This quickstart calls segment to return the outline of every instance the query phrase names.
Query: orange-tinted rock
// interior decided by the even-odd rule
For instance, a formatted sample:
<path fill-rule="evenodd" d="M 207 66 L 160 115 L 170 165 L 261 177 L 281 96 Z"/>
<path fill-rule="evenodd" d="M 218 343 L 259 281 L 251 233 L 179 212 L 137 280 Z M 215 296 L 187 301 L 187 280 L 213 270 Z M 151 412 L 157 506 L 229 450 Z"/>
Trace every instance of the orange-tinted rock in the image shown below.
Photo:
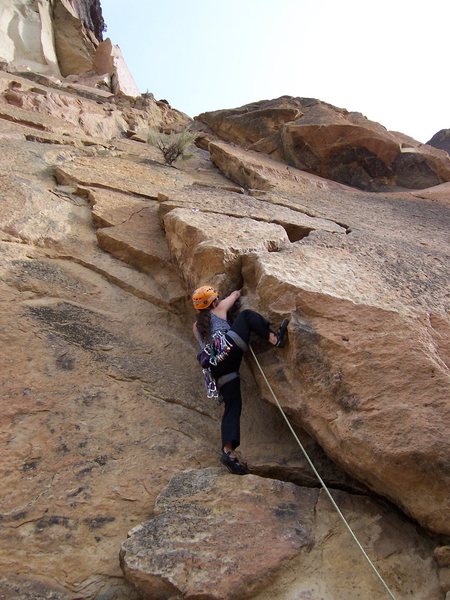
<path fill-rule="evenodd" d="M 93 34 L 78 17 L 76 9 L 71 3 L 66 0 L 56 0 L 54 5 L 52 18 L 56 52 L 58 57 L 58 63 L 63 76 L 86 73 L 92 70 L 93 59 L 98 41 Z"/>
<path fill-rule="evenodd" d="M 152 517 L 155 500 L 174 474 L 194 466 L 202 470 L 218 464 L 221 407 L 206 401 L 191 328 L 193 315 L 187 282 L 204 276 L 220 283 L 221 293 L 244 283 L 243 305 L 258 309 L 276 325 L 285 314 L 292 316 L 287 349 L 274 350 L 261 341 L 254 348 L 326 483 L 356 493 L 352 496 L 332 491 L 399 596 L 411 588 L 424 598 L 439 598 L 431 547 L 444 542 L 400 517 L 396 508 L 371 502 L 371 487 L 432 529 L 446 531 L 446 422 L 448 323 L 445 294 L 448 278 L 447 183 L 428 189 L 377 194 L 360 191 L 275 161 L 265 154 L 215 140 L 208 151 L 194 149 L 194 157 L 169 169 L 144 141 L 150 128 L 169 130 L 189 122 L 186 116 L 148 94 L 136 100 L 84 85 L 92 75 L 69 82 L 30 72 L 23 77 L 0 71 L 1 224 L 0 229 L 0 310 L 1 478 L 0 597 L 21 600 L 33 598 L 135 600 L 136 593 L 123 577 L 117 554 L 128 530 Z M 250 361 L 242 365 L 243 414 L 241 451 L 252 467 L 254 486 L 221 472 L 202 501 L 190 496 L 185 514 L 214 512 L 213 529 L 234 537 L 222 510 L 244 528 L 242 538 L 267 540 L 261 563 L 272 569 L 270 581 L 254 563 L 234 579 L 227 577 L 216 587 L 261 585 L 254 598 L 288 600 L 299 595 L 348 599 L 382 594 L 366 565 L 349 549 L 349 539 L 321 493 L 282 484 L 316 485 L 315 478 Z M 298 495 L 304 499 L 316 494 L 314 546 L 297 550 L 274 534 L 294 531 L 310 508 L 306 501 L 290 514 L 288 506 L 279 511 L 278 499 Z M 188 582 L 213 581 L 229 556 L 217 555 L 218 543 L 207 558 L 208 569 Z M 271 541 L 252 525 L 263 515 L 276 542 L 273 553 Z M 283 108 L 264 131 L 300 115 Z M 439 577 L 444 591 L 448 569 L 440 549 Z M 395 133 L 403 148 L 415 150 L 415 141 Z M 246 569 L 246 551 L 244 543 L 238 550 Z M 422 493 L 414 500 L 408 482 Z M 222 503 L 226 496 L 236 500 L 230 508 Z M 272 153 L 274 137 L 263 138 Z M 280 480 L 269 483 L 256 475 Z"/>
<path fill-rule="evenodd" d="M 262 356 L 262 364 L 281 402 L 297 426 L 305 427 L 320 443 L 327 453 L 348 472 L 377 492 L 390 498 L 428 528 L 448 534 L 450 508 L 447 491 L 450 482 L 444 465 L 450 448 L 447 439 L 448 415 L 446 404 L 449 383 L 446 365 L 449 359 L 447 339 L 450 332 L 447 320 L 432 313 L 429 318 L 417 318 L 379 307 L 372 288 L 377 286 L 375 271 L 365 278 L 352 260 L 348 261 L 338 248 L 321 251 L 316 247 L 288 255 L 260 257 L 255 266 L 256 271 L 244 270 L 245 281 L 257 282 L 261 305 L 291 317 L 289 349 L 276 360 L 266 355 Z M 277 382 L 277 371 L 284 370 L 289 386 Z M 380 289 L 380 302 L 389 301 L 389 289 L 383 295 Z M 250 257 L 244 260 L 250 267 Z M 334 255 L 333 264 L 328 261 Z"/>
<path fill-rule="evenodd" d="M 445 154 L 431 149 L 416 142 L 412 148 L 405 148 L 402 137 L 388 131 L 380 124 L 370 121 L 361 114 L 347 111 L 317 100 L 284 96 L 275 100 L 258 102 L 235 109 L 204 113 L 195 118 L 207 125 L 214 134 L 227 141 L 238 143 L 245 147 L 269 154 L 273 157 L 297 168 L 362 189 L 380 190 L 386 187 L 398 186 L 416 189 L 433 186 L 450 180 L 450 158 Z"/>
<path fill-rule="evenodd" d="M 241 272 L 242 256 L 253 251 L 268 252 L 276 251 L 290 243 L 285 229 L 279 225 L 254 220 L 246 217 L 240 218 L 211 213 L 204 213 L 195 209 L 175 208 L 164 217 L 164 225 L 169 244 L 170 251 L 181 268 L 186 282 L 191 290 L 204 282 L 208 282 L 219 287 L 224 283 L 237 289 L 242 285 Z"/>
<path fill-rule="evenodd" d="M 165 297 L 168 304 L 182 301 L 186 295 L 177 270 L 172 267 L 167 243 L 158 216 L 158 205 L 151 205 L 134 212 L 124 221 L 115 225 L 102 228 L 97 230 L 97 236 L 99 247 L 116 257 L 125 263 L 134 267 L 139 271 L 150 274 L 160 289 L 160 296 Z"/>
<path fill-rule="evenodd" d="M 182 472 L 176 475 L 157 499 L 153 518 L 130 531 L 128 540 L 122 544 L 121 563 L 127 579 L 136 586 L 144 599 L 159 600 L 178 596 L 188 599 L 203 597 L 212 600 L 227 600 L 231 598 L 332 598 L 336 600 L 355 600 L 363 594 L 374 600 L 384 600 L 386 592 L 371 570 L 336 514 L 329 511 L 330 504 L 323 492 L 250 475 L 240 478 L 224 474 L 215 469 Z M 375 502 L 333 491 L 334 496 L 394 593 L 402 594 L 406 580 L 418 596 L 424 594 L 430 598 L 439 596 L 440 588 L 435 566 L 431 555 L 432 545 L 421 539 L 414 527 L 388 512 Z M 401 529 L 401 539 L 396 533 Z"/>
<path fill-rule="evenodd" d="M 242 184 L 256 175 L 266 181 L 271 190 L 268 196 L 272 202 L 279 202 L 301 211 L 337 217 L 338 222 L 346 224 L 346 229 L 332 234 L 318 229 L 296 242 L 280 246 L 273 252 L 239 250 L 242 279 L 250 295 L 249 307 L 255 304 L 275 322 L 286 316 L 291 316 L 290 351 L 282 354 L 279 361 L 269 354 L 263 356 L 265 366 L 286 407 L 299 427 L 306 427 L 344 469 L 376 491 L 390 498 L 427 527 L 437 531 L 447 531 L 450 507 L 446 498 L 448 485 L 444 456 L 448 451 L 447 435 L 448 417 L 445 400 L 448 395 L 448 346 L 445 341 L 449 330 L 444 291 L 449 277 L 447 255 L 447 210 L 444 204 L 421 197 L 421 192 L 383 195 L 357 192 L 286 167 L 266 157 L 258 163 L 258 155 L 224 143 L 210 145 L 216 164 Z M 192 258 L 217 245 L 218 232 L 202 225 L 194 228 L 201 233 L 198 238 L 174 226 L 165 229 L 171 245 L 172 236 L 179 250 L 174 253 L 186 279 L 193 273 L 220 274 L 224 286 L 240 285 L 235 262 L 225 260 L 225 250 L 219 262 Z M 233 247 L 233 228 L 228 235 L 227 221 L 214 221 L 225 234 L 226 246 Z M 440 472 L 438 478 L 427 469 L 430 460 Z M 277 384 L 281 370 L 290 385 Z M 400 418 L 405 406 L 414 407 Z"/>

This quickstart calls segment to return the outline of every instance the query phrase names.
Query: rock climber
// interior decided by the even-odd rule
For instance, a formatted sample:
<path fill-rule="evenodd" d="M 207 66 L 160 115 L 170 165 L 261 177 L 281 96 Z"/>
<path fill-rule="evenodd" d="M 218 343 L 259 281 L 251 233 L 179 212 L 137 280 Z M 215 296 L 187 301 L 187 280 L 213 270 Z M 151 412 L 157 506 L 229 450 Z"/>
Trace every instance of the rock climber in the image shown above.
<path fill-rule="evenodd" d="M 278 330 L 274 332 L 270 328 L 270 323 L 260 313 L 247 309 L 240 312 L 231 324 L 229 318 L 230 310 L 242 294 L 240 290 L 233 291 L 230 295 L 219 301 L 219 293 L 212 286 L 202 286 L 195 290 L 192 296 L 193 305 L 197 312 L 196 320 L 193 326 L 193 333 L 201 348 L 198 358 L 201 365 L 212 377 L 210 381 L 214 391 L 208 396 L 220 396 L 225 406 L 221 424 L 221 435 L 222 441 L 221 462 L 233 474 L 243 475 L 248 473 L 248 468 L 237 456 L 234 451 L 240 444 L 241 395 L 239 370 L 243 356 L 248 347 L 251 332 L 255 333 L 275 347 L 284 347 L 286 339 L 288 320 L 284 320 Z"/>

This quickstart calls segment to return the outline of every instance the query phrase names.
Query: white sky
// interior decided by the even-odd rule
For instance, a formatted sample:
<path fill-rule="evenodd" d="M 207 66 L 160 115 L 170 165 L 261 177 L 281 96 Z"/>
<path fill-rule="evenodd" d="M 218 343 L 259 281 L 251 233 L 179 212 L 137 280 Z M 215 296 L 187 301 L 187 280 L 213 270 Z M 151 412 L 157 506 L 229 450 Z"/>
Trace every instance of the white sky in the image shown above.
<path fill-rule="evenodd" d="M 450 22 L 450 0 L 235 0 L 100 0 L 107 29 L 104 35 L 119 45 L 129 68 L 141 92 L 151 91 L 157 99 L 166 98 L 171 105 L 192 117 L 206 111 L 237 107 L 252 102 L 286 95 L 316 98 L 346 109 L 359 112 L 390 129 L 403 132 L 425 143 L 439 130 L 450 127 L 450 80 L 449 76 Z"/>

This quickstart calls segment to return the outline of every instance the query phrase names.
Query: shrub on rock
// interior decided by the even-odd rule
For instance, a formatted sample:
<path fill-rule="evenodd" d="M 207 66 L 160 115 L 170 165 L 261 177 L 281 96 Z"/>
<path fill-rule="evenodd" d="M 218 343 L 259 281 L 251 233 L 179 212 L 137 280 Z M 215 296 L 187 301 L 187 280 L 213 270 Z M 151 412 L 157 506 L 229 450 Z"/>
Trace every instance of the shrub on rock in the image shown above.
<path fill-rule="evenodd" d="M 189 147 L 195 142 L 196 134 L 189 130 L 185 129 L 179 133 L 151 133 L 148 137 L 148 143 L 159 149 L 163 156 L 166 164 L 171 165 L 179 158 L 186 159 L 192 155 L 188 152 Z"/>

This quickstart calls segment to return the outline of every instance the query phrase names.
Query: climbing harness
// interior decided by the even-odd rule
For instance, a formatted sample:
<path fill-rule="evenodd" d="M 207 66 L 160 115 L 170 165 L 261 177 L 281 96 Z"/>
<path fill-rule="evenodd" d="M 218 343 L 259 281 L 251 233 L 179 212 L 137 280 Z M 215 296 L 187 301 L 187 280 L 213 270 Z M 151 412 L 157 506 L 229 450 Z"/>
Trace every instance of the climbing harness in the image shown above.
<path fill-rule="evenodd" d="M 219 389 L 231 381 L 240 377 L 239 372 L 235 371 L 234 371 L 221 376 L 217 378 L 216 382 Z"/>
<path fill-rule="evenodd" d="M 236 332 L 232 330 L 228 330 L 226 333 L 227 336 L 232 339 L 235 343 L 244 353 L 248 351 L 248 345 Z"/>
<path fill-rule="evenodd" d="M 374 572 L 384 587 L 386 592 L 392 600 L 396 600 L 394 595 L 378 571 L 354 533 L 346 519 L 333 498 L 325 483 L 318 472 L 308 454 L 289 421 L 277 398 L 251 346 L 249 347 L 257 366 L 264 380 L 274 399 L 276 404 L 289 428 L 299 446 L 307 461 L 328 497 L 344 524 L 353 539 Z"/>

